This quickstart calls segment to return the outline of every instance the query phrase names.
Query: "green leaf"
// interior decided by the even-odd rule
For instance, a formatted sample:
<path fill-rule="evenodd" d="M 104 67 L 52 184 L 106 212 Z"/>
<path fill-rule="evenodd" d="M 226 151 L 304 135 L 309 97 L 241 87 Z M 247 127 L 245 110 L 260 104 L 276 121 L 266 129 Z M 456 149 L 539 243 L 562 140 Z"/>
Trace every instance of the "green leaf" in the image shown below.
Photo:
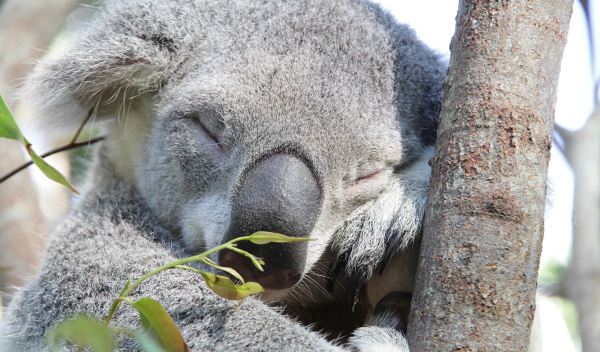
<path fill-rule="evenodd" d="M 37 155 L 28 141 L 21 132 L 13 116 L 7 106 L 2 97 L 0 95 L 0 137 L 21 141 L 24 145 L 34 164 L 50 179 L 60 184 L 65 186 L 75 193 L 80 194 L 73 186 L 60 172 L 50 165 Z"/>
<path fill-rule="evenodd" d="M 50 165 L 43 159 L 37 155 L 31 147 L 31 144 L 27 144 L 26 149 L 32 160 L 35 165 L 43 172 L 45 176 L 54 181 L 68 188 L 75 193 L 80 194 L 74 187 L 60 172 Z"/>
<path fill-rule="evenodd" d="M 260 271 L 264 271 L 263 267 L 265 264 L 264 260 L 261 258 L 257 257 L 250 253 L 237 247 L 236 244 L 231 244 L 226 248 L 228 249 L 236 252 L 250 259 L 253 265 Z"/>
<path fill-rule="evenodd" d="M 114 333 L 107 325 L 96 319 L 86 316 L 80 315 L 59 324 L 48 333 L 47 337 L 49 346 L 52 351 L 63 351 L 62 345 L 67 341 L 81 348 L 87 347 L 91 347 L 94 352 L 113 352 L 115 346 L 114 341 Z"/>
<path fill-rule="evenodd" d="M 245 282 L 242 276 L 235 270 L 233 268 L 221 266 L 217 264 L 213 261 L 207 257 L 206 257 L 202 259 L 202 262 L 219 270 L 224 271 L 228 273 L 234 277 L 242 283 L 244 283 Z"/>
<path fill-rule="evenodd" d="M 258 231 L 248 236 L 247 240 L 255 244 L 262 245 L 270 243 L 286 243 L 303 242 L 313 240 L 306 237 L 292 237 L 277 233 L 265 231 Z"/>
<path fill-rule="evenodd" d="M 157 341 L 150 335 L 142 331 L 134 331 L 134 335 L 141 349 L 145 352 L 166 352 Z"/>
<path fill-rule="evenodd" d="M 166 352 L 184 352 L 189 350 L 177 326 L 165 308 L 157 301 L 148 297 L 143 297 L 131 304 L 139 313 L 142 327 L 154 336 L 159 344 L 164 348 Z"/>
<path fill-rule="evenodd" d="M 226 299 L 233 300 L 241 300 L 251 295 L 260 293 L 265 291 L 264 290 L 261 285 L 255 282 L 247 282 L 240 285 L 236 285 L 227 277 L 206 272 L 201 274 L 209 288 L 219 296 Z"/>
<path fill-rule="evenodd" d="M 5 102 L 0 95 L 0 137 L 11 139 L 23 142 L 24 144 L 28 144 L 28 143 L 19 128 L 14 118 Z"/>

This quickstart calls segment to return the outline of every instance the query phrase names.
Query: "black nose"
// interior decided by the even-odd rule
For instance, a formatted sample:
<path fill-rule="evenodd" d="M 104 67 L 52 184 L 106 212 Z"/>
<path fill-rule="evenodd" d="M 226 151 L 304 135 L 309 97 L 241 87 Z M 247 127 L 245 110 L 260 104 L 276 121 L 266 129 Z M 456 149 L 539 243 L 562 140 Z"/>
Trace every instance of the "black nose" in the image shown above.
<path fill-rule="evenodd" d="M 294 237 L 308 237 L 319 213 L 321 200 L 321 190 L 313 173 L 306 162 L 294 156 L 285 154 L 275 154 L 262 159 L 245 172 L 233 198 L 231 220 L 228 232 L 225 237 L 225 241 L 251 234 L 257 231 L 270 231 Z M 238 242 L 238 247 L 249 252 L 265 261 L 264 272 L 257 271 L 248 259 L 234 252 L 222 251 L 219 256 L 219 263 L 237 270 L 247 281 L 255 281 L 269 289 L 283 289 L 291 287 L 300 280 L 306 262 L 307 242 L 292 243 L 275 243 L 263 245 L 255 245 L 246 241 Z"/>

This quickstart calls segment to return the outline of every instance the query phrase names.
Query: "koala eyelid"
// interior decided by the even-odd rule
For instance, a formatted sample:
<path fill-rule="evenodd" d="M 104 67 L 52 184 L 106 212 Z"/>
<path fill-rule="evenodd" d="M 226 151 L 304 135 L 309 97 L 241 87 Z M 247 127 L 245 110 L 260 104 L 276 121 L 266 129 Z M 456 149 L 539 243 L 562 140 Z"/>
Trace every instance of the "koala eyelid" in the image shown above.
<path fill-rule="evenodd" d="M 361 183 L 377 179 L 378 177 L 390 169 L 389 167 L 384 167 L 377 169 L 374 171 L 370 172 L 360 175 L 353 180 L 349 186 L 349 187 L 353 187 L 358 185 Z"/>
<path fill-rule="evenodd" d="M 356 183 L 370 179 L 374 178 L 375 177 L 384 171 L 384 168 L 371 172 L 367 174 L 362 175 L 358 177 L 354 180 L 354 183 Z"/>
<path fill-rule="evenodd" d="M 210 128 L 214 126 L 212 126 L 203 121 L 202 120 L 199 116 L 194 116 L 193 118 L 194 120 L 199 126 L 207 137 L 212 140 L 217 148 L 224 152 L 226 151 L 226 146 L 221 142 L 219 134 L 215 129 L 217 128 Z"/>

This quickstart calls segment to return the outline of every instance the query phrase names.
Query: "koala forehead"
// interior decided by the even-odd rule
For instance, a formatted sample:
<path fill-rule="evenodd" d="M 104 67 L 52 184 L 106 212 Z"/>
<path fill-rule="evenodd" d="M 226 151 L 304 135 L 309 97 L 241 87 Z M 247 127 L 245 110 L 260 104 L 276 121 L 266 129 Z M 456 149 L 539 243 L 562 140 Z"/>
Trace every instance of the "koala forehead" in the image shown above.
<path fill-rule="evenodd" d="M 223 142 L 231 147 L 237 146 L 258 155 L 286 147 L 298 149 L 316 163 L 357 163 L 370 161 L 386 163 L 397 163 L 402 156 L 402 138 L 391 93 L 386 104 L 372 102 L 367 96 L 375 96 L 367 89 L 346 89 L 350 83 L 340 83 L 324 78 L 311 67 L 298 67 L 293 58 L 283 58 L 277 62 L 264 58 L 263 63 L 250 66 L 244 74 L 221 72 L 209 76 L 195 75 L 185 78 L 183 82 L 168 88 L 159 103 L 161 117 L 166 117 L 174 115 L 191 115 L 208 122 L 217 122 L 223 126 Z M 328 71 L 329 75 L 335 75 L 335 71 Z"/>
<path fill-rule="evenodd" d="M 364 162 L 398 163 L 402 157 L 403 145 L 401 121 L 397 117 L 394 49 L 388 32 L 376 19 L 370 8 L 359 2 L 337 1 L 326 2 L 306 1 L 291 2 L 275 10 L 279 2 L 256 5 L 251 0 L 237 6 L 236 21 L 228 21 L 210 34 L 220 39 L 188 44 L 182 66 L 172 80 L 164 86 L 159 104 L 161 115 L 177 114 L 203 114 L 220 119 L 233 135 L 232 139 L 258 153 L 285 145 L 299 145 L 316 163 L 331 164 L 360 164 Z"/>

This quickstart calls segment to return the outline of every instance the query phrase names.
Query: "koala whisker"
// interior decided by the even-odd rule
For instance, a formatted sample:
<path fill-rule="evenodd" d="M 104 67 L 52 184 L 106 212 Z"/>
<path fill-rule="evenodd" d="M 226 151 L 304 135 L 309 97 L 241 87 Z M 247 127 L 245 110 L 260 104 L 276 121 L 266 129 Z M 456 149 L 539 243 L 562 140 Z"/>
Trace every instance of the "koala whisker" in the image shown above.
<path fill-rule="evenodd" d="M 346 265 L 344 260 L 341 260 L 337 259 L 333 264 L 326 268 L 327 277 L 325 286 L 326 288 L 329 292 L 333 292 L 335 285 L 335 283 L 339 274 L 344 267 Z"/>
<path fill-rule="evenodd" d="M 331 299 L 331 295 L 330 293 L 316 278 L 312 277 L 314 275 L 310 274 L 309 274 L 305 276 L 305 278 L 308 282 L 312 284 L 311 286 L 326 297 Z"/>
<path fill-rule="evenodd" d="M 312 298 L 310 292 L 306 288 L 306 284 L 301 281 L 301 282 L 298 283 L 291 289 L 289 294 L 291 298 L 293 298 L 301 307 L 305 307 L 310 303 Z"/>

